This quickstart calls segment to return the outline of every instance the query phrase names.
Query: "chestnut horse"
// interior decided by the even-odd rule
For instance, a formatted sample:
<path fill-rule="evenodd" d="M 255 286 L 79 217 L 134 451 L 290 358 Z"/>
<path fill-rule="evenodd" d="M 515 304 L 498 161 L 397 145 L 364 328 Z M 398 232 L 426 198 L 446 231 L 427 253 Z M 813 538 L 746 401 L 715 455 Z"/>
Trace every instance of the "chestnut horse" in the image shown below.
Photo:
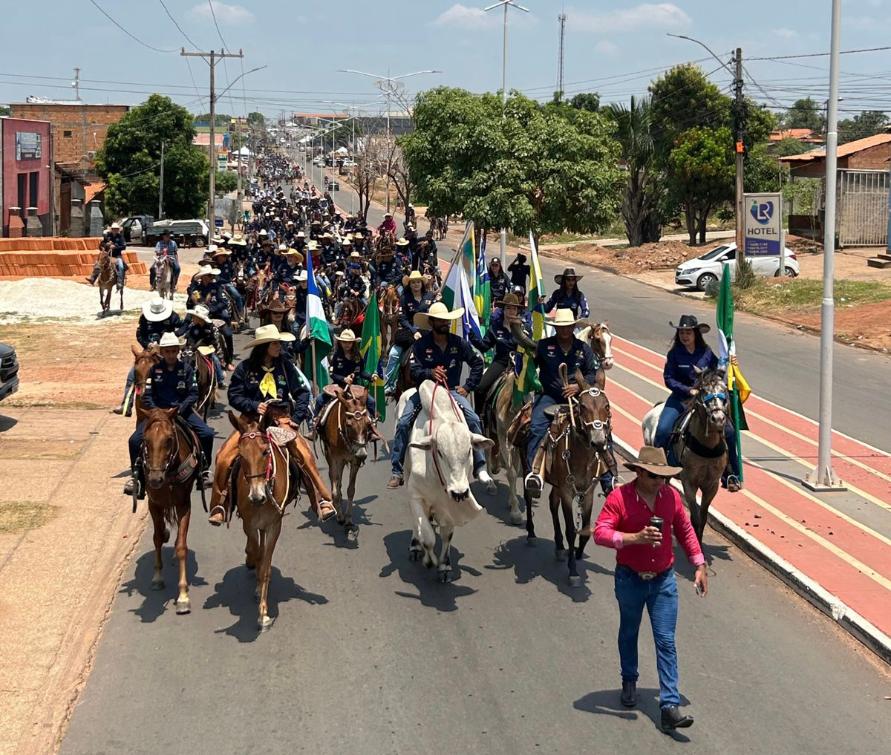
<path fill-rule="evenodd" d="M 328 465 L 333 495 L 333 503 L 337 511 L 337 522 L 343 525 L 347 533 L 355 534 L 357 530 L 352 521 L 352 509 L 358 471 L 368 458 L 366 448 L 372 429 L 372 420 L 367 411 L 367 388 L 349 385 L 343 390 L 336 386 L 328 386 L 324 389 L 334 395 L 334 405 L 327 409 L 320 430 L 324 454 Z M 343 471 L 348 464 L 349 470 L 346 507 L 343 506 L 342 484 Z"/>
<path fill-rule="evenodd" d="M 380 320 L 382 341 L 380 354 L 387 355 L 395 340 L 401 309 L 400 300 L 396 287 L 392 285 L 387 285 L 380 299 Z"/>
<path fill-rule="evenodd" d="M 198 444 L 193 434 L 175 422 L 176 408 L 150 410 L 145 413 L 144 438 L 142 449 L 142 458 L 149 508 L 154 528 L 153 539 L 155 551 L 154 573 L 151 584 L 153 590 L 163 590 L 165 585 L 162 575 L 162 545 L 168 541 L 170 534 L 167 525 L 178 525 L 175 551 L 179 567 L 178 596 L 174 604 L 178 615 L 190 613 L 187 572 L 187 538 L 190 519 L 192 489 L 199 473 Z"/>
<path fill-rule="evenodd" d="M 134 382 L 132 390 L 132 398 L 128 396 L 127 401 L 133 400 L 136 411 L 136 421 L 137 425 L 146 415 L 141 407 L 141 396 L 145 389 L 146 381 L 151 370 L 161 359 L 157 345 L 153 344 L 148 348 L 143 350 L 136 344 L 130 347 L 134 357 Z"/>
<path fill-rule="evenodd" d="M 117 284 L 117 277 L 115 264 L 108 247 L 103 247 L 100 251 L 98 260 L 99 268 L 99 273 L 96 282 L 99 289 L 100 304 L 101 310 L 103 316 L 110 311 L 110 303 L 113 290 Z M 119 286 L 120 300 L 120 310 L 123 311 L 123 286 Z"/>

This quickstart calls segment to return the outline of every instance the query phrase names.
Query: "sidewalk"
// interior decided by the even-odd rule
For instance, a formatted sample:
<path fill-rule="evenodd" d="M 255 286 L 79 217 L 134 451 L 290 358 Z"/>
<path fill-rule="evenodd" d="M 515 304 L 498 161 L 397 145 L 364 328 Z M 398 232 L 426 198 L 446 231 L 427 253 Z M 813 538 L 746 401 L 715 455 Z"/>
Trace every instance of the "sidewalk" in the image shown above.
<path fill-rule="evenodd" d="M 0 422 L 0 643 L 0 687 L 3 691 L 3 715 L 0 719 L 0 754 L 41 755 L 55 750 L 80 689 L 86 679 L 102 627 L 130 553 L 138 543 L 145 524 L 146 506 L 134 517 L 127 499 L 120 495 L 122 450 L 134 424 L 105 410 L 3 407 Z"/>

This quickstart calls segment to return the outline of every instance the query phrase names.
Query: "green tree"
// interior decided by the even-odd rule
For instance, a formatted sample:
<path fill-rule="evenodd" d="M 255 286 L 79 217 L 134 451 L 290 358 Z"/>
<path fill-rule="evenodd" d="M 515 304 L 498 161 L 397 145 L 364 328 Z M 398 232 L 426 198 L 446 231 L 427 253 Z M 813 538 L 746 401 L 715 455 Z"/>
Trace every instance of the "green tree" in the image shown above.
<path fill-rule="evenodd" d="M 650 86 L 653 134 L 658 153 L 666 159 L 682 134 L 692 128 L 717 128 L 730 125 L 731 119 L 731 99 L 720 92 L 719 88 L 707 79 L 700 68 L 694 65 L 687 64 L 675 67 L 653 82 Z"/>
<path fill-rule="evenodd" d="M 821 108 L 817 102 L 811 98 L 809 97 L 796 100 L 793 104 L 786 112 L 783 118 L 783 125 L 787 128 L 805 128 L 817 132 L 823 131 L 824 127 L 824 120 Z"/>
<path fill-rule="evenodd" d="M 216 195 L 224 195 L 237 189 L 237 174 L 233 171 L 217 171 L 215 178 L 215 191 Z"/>
<path fill-rule="evenodd" d="M 0 105 L 0 117 L 3 117 L 11 115 L 11 111 L 10 107 L 4 105 Z"/>
<path fill-rule="evenodd" d="M 843 144 L 884 132 L 889 124 L 888 116 L 883 111 L 864 111 L 852 118 L 843 120 L 838 123 L 838 143 Z"/>
<path fill-rule="evenodd" d="M 158 204 L 161 142 L 165 145 L 165 182 L 164 205 L 169 217 L 191 217 L 199 213 L 207 199 L 208 161 L 203 151 L 191 144 L 195 133 L 191 114 L 184 108 L 173 103 L 169 98 L 154 94 L 142 104 L 132 109 L 117 123 L 109 127 L 105 144 L 96 156 L 97 173 L 107 183 L 106 202 L 111 215 L 153 213 Z"/>
<path fill-rule="evenodd" d="M 263 128 L 265 128 L 265 117 L 262 113 L 254 111 L 247 114 L 247 123 L 252 126 Z"/>
<path fill-rule="evenodd" d="M 584 110 L 590 112 L 597 112 L 600 108 L 600 97 L 598 93 L 594 92 L 588 92 L 586 93 L 579 93 L 573 96 L 569 102 L 572 108 L 579 110 Z M 562 92 L 561 97 L 562 100 Z"/>
<path fill-rule="evenodd" d="M 610 106 L 608 112 L 616 124 L 616 136 L 621 146 L 621 156 L 625 171 L 626 180 L 621 210 L 628 240 L 631 246 L 638 246 L 644 243 L 658 241 L 661 235 L 666 196 L 666 186 L 663 173 L 657 161 L 653 136 L 652 110 L 649 97 L 639 100 L 632 96 L 630 106 L 615 104 Z"/>
<path fill-rule="evenodd" d="M 771 149 L 777 156 L 788 156 L 802 154 L 812 150 L 815 146 L 793 138 L 785 138 L 771 145 Z"/>
<path fill-rule="evenodd" d="M 484 228 L 508 227 L 519 235 L 566 231 L 587 233 L 605 228 L 615 216 L 621 179 L 618 144 L 612 137 L 613 124 L 604 114 L 578 111 L 573 119 L 566 118 L 561 105 L 543 105 L 515 93 L 508 99 L 503 118 L 501 100 L 492 94 L 475 95 L 463 90 L 441 88 L 420 94 L 414 111 L 416 130 L 400 140 L 406 161 L 420 194 L 427 199 L 432 214 L 462 214 Z"/>

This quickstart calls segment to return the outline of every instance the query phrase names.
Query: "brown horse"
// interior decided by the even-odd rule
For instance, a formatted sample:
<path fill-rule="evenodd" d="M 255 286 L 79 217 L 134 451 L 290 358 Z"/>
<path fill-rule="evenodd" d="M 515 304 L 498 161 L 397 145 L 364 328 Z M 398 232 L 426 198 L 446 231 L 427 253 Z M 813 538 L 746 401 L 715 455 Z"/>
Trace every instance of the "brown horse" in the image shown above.
<path fill-rule="evenodd" d="M 191 354 L 187 351 L 185 356 L 194 359 L 195 372 L 199 399 L 193 408 L 206 422 L 210 410 L 214 407 L 216 399 L 217 385 L 216 373 L 211 356 L 214 351 L 213 347 L 200 347 Z"/>
<path fill-rule="evenodd" d="M 151 370 L 161 359 L 157 345 L 153 344 L 145 350 L 135 344 L 130 348 L 134 356 L 134 382 L 132 390 L 132 396 L 128 396 L 127 401 L 134 401 L 133 405 L 136 410 L 136 420 L 137 424 L 145 418 L 145 413 L 141 406 L 141 396 L 145 389 L 146 381 Z"/>
<path fill-rule="evenodd" d="M 365 313 L 364 309 L 360 300 L 356 298 L 347 298 L 343 300 L 341 310 L 339 315 L 334 323 L 339 332 L 345 329 L 350 329 L 357 333 L 361 332 L 364 321 Z"/>
<path fill-rule="evenodd" d="M 552 485 L 549 501 L 554 527 L 556 557 L 559 561 L 568 557 L 569 583 L 572 587 L 582 584 L 576 568 L 576 560 L 581 559 L 589 538 L 595 486 L 603 473 L 609 466 L 609 444 L 611 421 L 610 405 L 605 393 L 596 387 L 589 386 L 579 370 L 575 379 L 581 391 L 566 404 L 555 408 L 552 422 L 544 442 L 539 469 L 544 468 L 543 479 Z M 531 501 L 526 497 L 527 536 L 534 539 L 534 531 Z M 559 514 L 562 509 L 566 533 L 565 548 Z M 562 374 L 564 385 L 568 384 L 564 369 Z"/>
<path fill-rule="evenodd" d="M 99 273 L 96 280 L 99 290 L 100 303 L 101 311 L 103 316 L 110 311 L 110 304 L 112 292 L 117 284 L 117 277 L 115 264 L 108 247 L 105 247 L 100 250 L 98 262 L 99 266 Z M 123 311 L 123 286 L 118 287 L 120 295 L 120 310 Z"/>
<path fill-rule="evenodd" d="M 162 575 L 162 545 L 168 541 L 170 533 L 166 525 L 178 525 L 175 551 L 179 567 L 178 594 L 175 605 L 177 615 L 190 613 L 187 572 L 187 538 L 190 519 L 192 489 L 199 473 L 198 446 L 194 435 L 175 422 L 176 409 L 150 409 L 146 414 L 142 458 L 149 508 L 154 528 L 155 567 L 152 582 L 152 590 L 164 590 L 165 584 Z"/>
<path fill-rule="evenodd" d="M 400 315 L 401 307 L 399 296 L 396 287 L 392 285 L 387 285 L 381 297 L 380 303 L 381 347 L 381 354 L 387 355 L 395 340 Z"/>
<path fill-rule="evenodd" d="M 519 524 L 523 521 L 516 492 L 516 481 L 523 478 L 523 454 L 508 438 L 508 431 L 522 407 L 522 402 L 516 403 L 513 395 L 517 378 L 512 365 L 505 372 L 495 399 L 493 415 L 494 427 L 487 423 L 488 435 L 496 442 L 489 452 L 489 468 L 493 475 L 504 470 L 508 489 L 508 501 L 511 523 Z"/>
<path fill-rule="evenodd" d="M 334 504 L 337 510 L 337 520 L 348 533 L 355 534 L 357 530 L 352 521 L 352 509 L 358 471 L 367 459 L 366 447 L 373 430 L 372 420 L 367 411 L 367 391 L 364 387 L 349 385 L 344 390 L 335 385 L 326 387 L 334 396 L 334 405 L 328 410 L 320 429 L 324 454 L 328 465 Z M 349 470 L 346 507 L 343 506 L 342 484 L 343 471 L 348 464 Z"/>
<path fill-rule="evenodd" d="M 229 418 L 238 433 L 238 448 L 239 462 L 232 476 L 231 486 L 246 537 L 246 567 L 257 571 L 258 627 L 261 631 L 269 628 L 274 621 L 268 614 L 268 593 L 273 553 L 281 530 L 285 506 L 298 497 L 298 485 L 291 486 L 290 455 L 288 449 L 289 435 L 296 435 L 295 431 L 277 427 L 268 428 L 229 411 Z"/>

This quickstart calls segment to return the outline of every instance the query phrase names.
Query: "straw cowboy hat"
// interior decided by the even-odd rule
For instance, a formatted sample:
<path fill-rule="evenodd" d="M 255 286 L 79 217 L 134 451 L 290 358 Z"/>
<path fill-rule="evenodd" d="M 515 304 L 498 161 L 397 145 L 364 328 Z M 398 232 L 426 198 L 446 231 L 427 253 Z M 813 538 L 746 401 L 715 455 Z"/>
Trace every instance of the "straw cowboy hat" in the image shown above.
<path fill-rule="evenodd" d="M 425 284 L 426 280 L 423 274 L 421 274 L 419 270 L 412 270 L 410 274 L 406 276 L 403 276 L 402 282 L 404 287 L 409 285 L 413 281 L 419 281 Z"/>
<path fill-rule="evenodd" d="M 282 256 L 291 257 L 298 257 L 297 262 L 301 264 L 304 260 L 304 255 L 296 249 L 288 249 L 288 251 L 284 252 Z"/>
<path fill-rule="evenodd" d="M 428 312 L 417 312 L 414 316 L 414 323 L 418 328 L 426 330 L 430 328 L 429 320 L 432 319 L 451 321 L 459 319 L 463 316 L 465 309 L 462 307 L 450 311 L 445 303 L 441 302 L 436 302 L 429 308 Z"/>
<path fill-rule="evenodd" d="M 685 314 L 680 317 L 677 325 L 676 325 L 670 321 L 669 325 L 677 330 L 684 329 L 693 329 L 698 330 L 703 334 L 707 334 L 711 329 L 709 325 L 705 323 L 699 323 L 697 318 L 695 315 Z"/>
<path fill-rule="evenodd" d="M 523 309 L 524 305 L 516 294 L 512 293 L 509 293 L 505 295 L 503 300 L 495 302 L 495 306 L 499 306 L 503 307 L 510 306 L 514 306 Z M 563 310 L 567 312 L 571 310 Z"/>
<path fill-rule="evenodd" d="M 357 251 L 354 251 L 350 253 L 349 258 L 352 259 L 362 259 L 362 255 Z"/>
<path fill-rule="evenodd" d="M 644 445 L 640 450 L 636 461 L 632 461 L 624 462 L 624 466 L 629 469 L 634 470 L 640 469 L 648 472 L 652 474 L 664 477 L 672 477 L 676 476 L 682 472 L 682 467 L 670 466 L 667 462 L 664 449 Z"/>
<path fill-rule="evenodd" d="M 233 253 L 231 250 L 223 248 L 218 248 L 212 252 L 212 257 L 225 256 L 229 256 Z"/>
<path fill-rule="evenodd" d="M 229 242 L 229 246 L 242 246 L 246 245 L 246 241 L 241 234 L 237 234 L 231 238 Z"/>
<path fill-rule="evenodd" d="M 247 344 L 248 349 L 256 346 L 276 342 L 292 342 L 296 340 L 293 334 L 286 332 L 280 332 L 274 324 L 270 324 L 261 326 L 256 329 L 254 339 Z"/>
<path fill-rule="evenodd" d="M 192 309 L 186 311 L 186 315 L 190 316 L 194 319 L 199 319 L 206 323 L 210 323 L 211 319 L 209 311 L 205 305 L 198 304 Z"/>
<path fill-rule="evenodd" d="M 307 242 L 307 248 L 311 251 L 318 250 L 319 246 L 317 241 L 313 239 L 311 239 L 311 240 Z"/>
<path fill-rule="evenodd" d="M 554 327 L 569 326 L 576 326 L 581 320 L 576 319 L 572 312 L 572 310 L 567 308 L 568 309 L 558 309 L 556 310 L 553 318 L 549 318 L 548 323 Z"/>
<path fill-rule="evenodd" d="M 406 239 L 404 238 L 400 238 L 395 242 L 396 246 L 408 246 L 410 242 Z"/>
<path fill-rule="evenodd" d="M 290 311 L 290 307 L 283 302 L 278 299 L 279 298 L 274 298 L 271 302 L 266 308 L 266 313 L 280 313 L 285 314 Z"/>
<path fill-rule="evenodd" d="M 218 247 L 214 242 L 208 245 L 204 256 L 211 256 L 216 253 Z"/>
<path fill-rule="evenodd" d="M 177 337 L 173 332 L 166 332 L 162 335 L 158 345 L 161 349 L 171 347 L 181 348 L 185 344 L 185 339 Z"/>
<path fill-rule="evenodd" d="M 216 276 L 220 274 L 220 270 L 213 267 L 208 268 L 200 269 L 193 275 L 193 280 L 203 277 L 208 276 Z"/>
<path fill-rule="evenodd" d="M 577 274 L 574 267 L 566 267 L 562 273 L 554 276 L 555 284 L 562 285 L 564 277 L 574 277 L 577 281 L 582 279 L 585 276 Z"/>
<path fill-rule="evenodd" d="M 335 336 L 336 340 L 347 343 L 352 343 L 357 342 L 360 340 L 351 329 L 344 329 L 340 335 Z"/>
<path fill-rule="evenodd" d="M 146 320 L 150 322 L 159 322 L 168 318 L 173 313 L 173 305 L 172 301 L 162 299 L 158 296 L 142 305 L 142 313 Z"/>

